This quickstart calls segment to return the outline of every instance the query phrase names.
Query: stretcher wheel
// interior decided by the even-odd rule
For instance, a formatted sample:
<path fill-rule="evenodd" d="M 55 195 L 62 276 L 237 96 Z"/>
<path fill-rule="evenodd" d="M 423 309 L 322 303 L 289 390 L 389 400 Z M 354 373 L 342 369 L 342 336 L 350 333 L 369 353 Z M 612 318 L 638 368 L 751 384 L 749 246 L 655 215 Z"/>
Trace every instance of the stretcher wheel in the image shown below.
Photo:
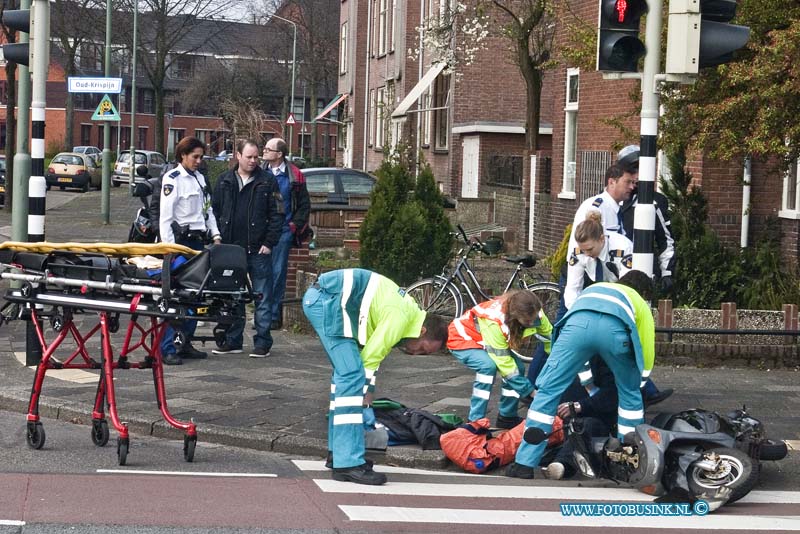
<path fill-rule="evenodd" d="M 224 326 L 219 324 L 214 327 L 213 332 L 214 339 L 216 344 L 218 348 L 222 348 L 225 343 L 226 339 L 226 334 L 229 326 Z"/>
<path fill-rule="evenodd" d="M 45 442 L 46 437 L 42 422 L 36 421 L 36 422 L 27 422 L 27 429 L 26 438 L 28 445 L 32 448 L 37 450 L 42 448 Z"/>
<path fill-rule="evenodd" d="M 183 449 L 185 461 L 189 462 L 193 461 L 196 445 L 197 440 L 197 436 L 188 436 L 188 435 L 184 437 L 184 445 Z"/>
<path fill-rule="evenodd" d="M 105 446 L 109 440 L 109 427 L 106 419 L 100 420 L 93 420 L 91 437 L 94 444 L 99 447 Z"/>
<path fill-rule="evenodd" d="M 117 448 L 118 460 L 118 465 L 122 466 L 126 465 L 128 450 L 129 452 L 129 438 L 118 438 Z"/>

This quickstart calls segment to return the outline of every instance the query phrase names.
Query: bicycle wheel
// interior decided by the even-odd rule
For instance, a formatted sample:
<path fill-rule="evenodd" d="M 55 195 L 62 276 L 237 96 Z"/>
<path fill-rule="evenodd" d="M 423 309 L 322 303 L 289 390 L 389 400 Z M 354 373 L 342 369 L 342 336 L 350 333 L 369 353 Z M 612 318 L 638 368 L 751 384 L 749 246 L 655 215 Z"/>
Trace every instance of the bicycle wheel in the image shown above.
<path fill-rule="evenodd" d="M 419 305 L 425 311 L 451 318 L 458 318 L 462 313 L 463 304 L 461 296 L 457 288 L 449 283 L 444 284 L 442 280 L 435 278 L 429 278 L 418 281 L 406 288 L 406 294 L 410 295 Z"/>
<path fill-rule="evenodd" d="M 549 282 L 541 282 L 527 287 L 526 289 L 534 293 L 539 299 L 545 314 L 552 324 L 557 314 L 560 300 L 560 292 L 557 284 Z M 514 354 L 525 363 L 531 362 L 539 344 L 544 341 L 536 336 L 530 336 L 518 350 L 513 350 Z"/>

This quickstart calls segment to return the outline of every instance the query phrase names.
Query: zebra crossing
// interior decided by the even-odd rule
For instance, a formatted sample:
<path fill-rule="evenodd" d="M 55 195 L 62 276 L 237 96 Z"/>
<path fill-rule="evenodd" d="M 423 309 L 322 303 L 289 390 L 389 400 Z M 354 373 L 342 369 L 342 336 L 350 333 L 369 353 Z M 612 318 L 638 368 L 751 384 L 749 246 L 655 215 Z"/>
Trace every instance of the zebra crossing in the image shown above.
<path fill-rule="evenodd" d="M 310 476 L 319 491 L 338 500 L 336 505 L 345 519 L 365 528 L 370 523 L 386 523 L 416 525 L 476 525 L 560 527 L 569 528 L 653 528 L 655 521 L 659 528 L 704 531 L 711 530 L 734 531 L 771 531 L 800 532 L 800 491 L 753 491 L 739 502 L 708 515 L 664 517 L 638 516 L 562 516 L 559 505 L 563 503 L 650 503 L 654 498 L 630 488 L 622 487 L 578 487 L 576 482 L 539 480 L 525 481 L 498 476 L 413 469 L 376 465 L 375 470 L 388 474 L 390 481 L 382 486 L 366 486 L 332 480 L 322 461 L 294 460 L 295 466 Z"/>

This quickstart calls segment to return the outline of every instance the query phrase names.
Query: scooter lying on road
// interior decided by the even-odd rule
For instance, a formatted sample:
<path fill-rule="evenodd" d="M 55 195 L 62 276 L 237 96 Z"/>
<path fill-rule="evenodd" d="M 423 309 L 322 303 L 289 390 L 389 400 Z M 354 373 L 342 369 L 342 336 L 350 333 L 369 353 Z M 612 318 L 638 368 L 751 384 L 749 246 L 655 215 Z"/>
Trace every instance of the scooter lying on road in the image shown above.
<path fill-rule="evenodd" d="M 585 432 L 583 419 L 575 416 L 573 407 L 566 427 L 576 464 L 583 475 L 589 478 L 603 478 L 631 485 L 657 498 L 657 502 L 694 502 L 701 499 L 707 501 L 711 512 L 725 504 L 735 502 L 748 494 L 757 482 L 761 460 L 779 460 L 786 456 L 787 449 L 785 443 L 768 440 L 761 422 L 747 414 L 746 410 L 737 410 L 724 416 L 717 413 L 700 409 L 688 410 L 674 414 L 660 414 L 649 424 L 640 424 L 621 441 L 615 437 L 591 437 Z M 547 437 L 541 429 L 529 428 L 524 435 L 525 442 L 539 444 Z"/>
<path fill-rule="evenodd" d="M 146 165 L 141 165 L 136 168 L 136 174 L 142 181 L 137 182 L 133 189 L 132 195 L 141 199 L 142 205 L 137 211 L 130 229 L 128 239 L 129 242 L 135 242 L 154 243 L 157 239 L 157 222 L 153 224 L 154 217 L 157 217 L 157 210 L 152 210 L 153 194 L 160 195 L 160 177 L 150 178 L 148 168 Z"/>

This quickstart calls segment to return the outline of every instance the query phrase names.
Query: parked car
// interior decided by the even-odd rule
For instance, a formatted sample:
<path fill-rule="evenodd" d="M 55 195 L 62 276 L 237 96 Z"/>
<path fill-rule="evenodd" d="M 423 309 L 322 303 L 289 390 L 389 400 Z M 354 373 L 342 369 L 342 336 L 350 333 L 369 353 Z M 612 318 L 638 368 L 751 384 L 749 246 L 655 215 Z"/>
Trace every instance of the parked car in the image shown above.
<path fill-rule="evenodd" d="M 84 193 L 89 191 L 90 187 L 101 188 L 101 166 L 95 158 L 86 154 L 65 152 L 58 154 L 52 159 L 45 175 L 47 189 L 53 186 L 57 186 L 62 190 L 68 187 L 81 189 Z"/>
<path fill-rule="evenodd" d="M 161 177 L 168 168 L 168 165 L 165 157 L 159 152 L 143 150 L 137 150 L 135 153 L 135 166 L 144 165 L 148 167 L 148 177 Z M 130 169 L 130 151 L 120 154 L 114 167 L 112 175 L 112 182 L 113 186 L 117 187 L 122 183 L 129 183 Z M 134 180 L 137 183 L 146 179 L 137 175 Z"/>
<path fill-rule="evenodd" d="M 301 170 L 306 179 L 309 193 L 313 196 L 327 195 L 327 204 L 350 204 L 351 197 L 368 197 L 375 185 L 376 178 L 362 171 L 346 168 L 328 167 L 330 168 L 310 168 Z"/>
<path fill-rule="evenodd" d="M 75 146 L 72 150 L 73 153 L 77 153 L 84 154 L 91 156 L 97 162 L 101 161 L 102 151 L 98 147 L 92 146 Z"/>
<path fill-rule="evenodd" d="M 5 205 L 6 178 L 6 160 L 4 155 L 0 155 L 0 205 Z"/>
<path fill-rule="evenodd" d="M 229 161 L 232 159 L 233 155 L 233 151 L 227 150 L 222 150 L 224 151 L 220 151 L 214 159 L 218 161 Z"/>

